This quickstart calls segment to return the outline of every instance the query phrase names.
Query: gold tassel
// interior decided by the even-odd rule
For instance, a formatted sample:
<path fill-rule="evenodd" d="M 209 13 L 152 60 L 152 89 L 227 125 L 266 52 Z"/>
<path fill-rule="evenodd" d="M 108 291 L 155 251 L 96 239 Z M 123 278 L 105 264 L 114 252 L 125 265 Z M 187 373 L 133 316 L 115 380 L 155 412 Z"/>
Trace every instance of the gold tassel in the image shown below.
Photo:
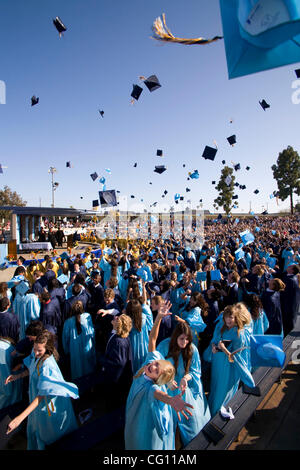
<path fill-rule="evenodd" d="M 220 36 L 216 36 L 211 39 L 205 39 L 201 37 L 197 38 L 183 38 L 175 37 L 166 25 L 165 16 L 164 12 L 162 15 L 162 19 L 159 17 L 155 20 L 152 26 L 152 29 L 154 33 L 153 38 L 162 41 L 169 42 L 173 42 L 188 45 L 199 44 L 204 45 L 224 38 Z"/>

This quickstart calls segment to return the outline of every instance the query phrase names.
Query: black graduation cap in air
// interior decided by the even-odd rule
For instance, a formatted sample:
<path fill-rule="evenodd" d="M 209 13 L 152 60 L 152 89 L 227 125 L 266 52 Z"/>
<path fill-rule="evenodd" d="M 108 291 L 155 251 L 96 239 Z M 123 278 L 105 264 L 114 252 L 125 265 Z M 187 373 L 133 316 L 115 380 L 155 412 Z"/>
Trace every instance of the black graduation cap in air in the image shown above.
<path fill-rule="evenodd" d="M 135 198 L 135 196 L 133 195 L 131 195 L 131 198 Z"/>
<path fill-rule="evenodd" d="M 181 201 L 185 199 L 184 198 L 182 195 L 180 198 Z"/>
<path fill-rule="evenodd" d="M 39 97 L 36 97 L 34 94 L 31 98 L 31 106 L 33 106 L 37 104 L 38 104 L 39 100 Z"/>
<path fill-rule="evenodd" d="M 234 199 L 238 199 L 238 195 L 233 195 L 235 196 L 232 196 L 233 201 Z"/>
<path fill-rule="evenodd" d="M 152 182 L 150 182 L 148 183 L 152 185 Z"/>
<path fill-rule="evenodd" d="M 98 175 L 95 171 L 94 173 L 90 175 L 93 181 L 95 181 L 97 179 Z"/>
<path fill-rule="evenodd" d="M 66 167 L 71 168 L 71 162 L 69 161 L 67 162 L 66 163 Z"/>
<path fill-rule="evenodd" d="M 159 156 L 163 156 L 163 150 L 159 149 L 157 149 L 156 155 Z"/>
<path fill-rule="evenodd" d="M 165 196 L 168 192 L 166 189 L 164 192 L 164 194 Z"/>
<path fill-rule="evenodd" d="M 234 166 L 235 171 L 239 170 L 241 167 L 239 163 L 235 165 Z"/>
<path fill-rule="evenodd" d="M 151 93 L 152 92 L 156 90 L 161 87 L 161 84 L 160 84 L 158 79 L 156 75 L 150 75 L 145 81 L 144 79 L 144 83 Z"/>
<path fill-rule="evenodd" d="M 222 161 L 223 166 L 226 162 L 225 160 L 222 160 Z"/>
<path fill-rule="evenodd" d="M 99 114 L 103 117 L 104 117 L 104 111 L 103 110 L 99 110 Z"/>
<path fill-rule="evenodd" d="M 199 202 L 202 202 L 202 199 L 200 199 Z"/>
<path fill-rule="evenodd" d="M 236 145 L 236 135 L 231 135 L 233 136 L 229 136 L 227 139 L 230 145 L 233 146 L 235 143 Z"/>
<path fill-rule="evenodd" d="M 158 165 L 160 166 L 155 166 L 154 172 L 161 174 L 162 173 L 165 171 L 166 171 L 167 167 L 166 169 L 165 165 Z"/>
<path fill-rule="evenodd" d="M 257 189 L 253 192 L 256 194 L 260 193 L 259 192 L 259 190 Z"/>
<path fill-rule="evenodd" d="M 239 185 L 239 183 L 237 182 L 233 185 L 236 187 L 240 186 Z"/>
<path fill-rule="evenodd" d="M 250 167 L 248 166 L 246 166 L 246 170 L 250 170 Z"/>
<path fill-rule="evenodd" d="M 134 84 L 133 87 L 132 94 L 131 92 L 131 97 L 135 99 L 136 100 L 138 100 L 143 90 L 141 87 L 136 84 Z"/>
<path fill-rule="evenodd" d="M 271 106 L 263 99 L 262 101 L 259 101 L 259 103 L 263 109 L 264 111 Z"/>
<path fill-rule="evenodd" d="M 98 207 L 99 205 L 99 203 L 98 198 L 97 200 L 93 200 L 92 203 L 92 207 Z"/>
<path fill-rule="evenodd" d="M 134 167 L 137 167 L 137 163 L 136 164 L 135 162 Z"/>
<path fill-rule="evenodd" d="M 300 69 L 296 69 L 295 71 L 297 78 L 300 78 Z"/>
<path fill-rule="evenodd" d="M 246 186 L 244 185 L 240 185 L 240 189 L 244 190 L 245 188 L 246 190 Z"/>
<path fill-rule="evenodd" d="M 67 30 L 66 26 L 62 23 L 61 19 L 57 16 L 53 21 L 53 23 L 59 33 L 59 36 L 61 36 L 61 34 Z"/>
<path fill-rule="evenodd" d="M 216 181 L 212 181 L 213 186 L 215 183 L 216 185 Z"/>
<path fill-rule="evenodd" d="M 81 199 L 83 199 L 82 195 L 80 198 Z"/>
<path fill-rule="evenodd" d="M 190 192 L 191 190 L 191 189 L 187 187 L 186 190 L 186 192 Z"/>
<path fill-rule="evenodd" d="M 183 168 L 184 167 L 187 165 L 183 164 Z"/>
<path fill-rule="evenodd" d="M 209 146 L 205 146 L 205 148 L 203 152 L 202 156 L 204 159 L 208 159 L 213 161 L 215 158 L 217 151 L 217 149 Z"/>

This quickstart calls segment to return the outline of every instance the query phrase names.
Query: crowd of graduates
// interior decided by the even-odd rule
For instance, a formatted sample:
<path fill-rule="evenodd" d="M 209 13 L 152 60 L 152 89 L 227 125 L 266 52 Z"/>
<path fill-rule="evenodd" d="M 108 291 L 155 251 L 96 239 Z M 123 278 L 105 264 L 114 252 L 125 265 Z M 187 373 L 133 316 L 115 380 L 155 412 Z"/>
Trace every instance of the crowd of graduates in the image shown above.
<path fill-rule="evenodd" d="M 116 407 L 126 405 L 125 449 L 174 449 L 188 444 L 214 415 L 227 405 L 242 383 L 254 388 L 250 349 L 250 335 L 276 335 L 284 338 L 294 327 L 299 310 L 300 288 L 299 222 L 297 217 L 262 218 L 253 216 L 242 220 L 223 218 L 205 223 L 205 242 L 197 249 L 190 249 L 186 240 L 166 239 L 128 241 L 125 248 L 117 241 L 106 242 L 104 249 L 75 256 L 65 253 L 55 258 L 46 255 L 42 261 L 33 260 L 25 267 L 19 259 L 13 278 L 0 284 L 0 410 L 27 397 L 28 407 L 9 424 L 9 433 L 27 418 L 27 449 L 42 449 L 78 427 L 71 399 L 81 398 L 92 392 L 98 399 L 108 400 Z M 239 236 L 245 229 L 254 234 L 254 241 L 242 244 Z"/>

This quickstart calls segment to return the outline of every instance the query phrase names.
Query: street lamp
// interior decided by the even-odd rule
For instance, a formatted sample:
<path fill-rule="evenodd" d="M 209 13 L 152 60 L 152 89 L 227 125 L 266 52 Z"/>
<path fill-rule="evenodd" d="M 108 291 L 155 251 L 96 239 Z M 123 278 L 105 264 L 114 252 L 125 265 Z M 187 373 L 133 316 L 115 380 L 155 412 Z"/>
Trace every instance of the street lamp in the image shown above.
<path fill-rule="evenodd" d="M 51 173 L 51 179 L 52 197 L 52 203 L 51 207 L 55 208 L 54 207 L 54 192 L 57 188 L 59 185 L 59 183 L 55 182 L 54 181 L 53 176 L 56 171 L 57 173 L 57 169 L 54 167 L 50 167 L 50 170 L 49 168 L 48 173 Z"/>

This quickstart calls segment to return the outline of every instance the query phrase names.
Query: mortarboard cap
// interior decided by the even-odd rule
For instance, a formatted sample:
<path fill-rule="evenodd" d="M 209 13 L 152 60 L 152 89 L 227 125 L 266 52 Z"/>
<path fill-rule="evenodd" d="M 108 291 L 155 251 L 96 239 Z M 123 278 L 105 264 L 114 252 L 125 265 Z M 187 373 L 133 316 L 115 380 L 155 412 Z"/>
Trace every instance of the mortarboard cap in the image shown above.
<path fill-rule="evenodd" d="M 150 75 L 145 81 L 144 79 L 144 83 L 151 93 L 152 92 L 156 90 L 161 87 L 161 84 L 160 84 L 158 79 L 156 75 Z"/>
<path fill-rule="evenodd" d="M 241 167 L 239 163 L 235 165 L 234 166 L 235 171 L 239 170 Z"/>
<path fill-rule="evenodd" d="M 217 181 L 212 181 L 213 186 L 216 182 Z"/>
<path fill-rule="evenodd" d="M 163 156 L 163 151 L 159 149 L 158 148 L 156 155 L 159 156 Z"/>
<path fill-rule="evenodd" d="M 224 160 L 222 160 L 222 164 L 225 164 L 227 162 Z"/>
<path fill-rule="evenodd" d="M 66 167 L 72 168 L 71 167 L 71 162 L 69 161 L 70 162 L 66 162 Z"/>
<path fill-rule="evenodd" d="M 136 164 L 135 162 L 134 167 L 137 167 L 137 163 Z"/>
<path fill-rule="evenodd" d="M 103 117 L 104 117 L 104 111 L 103 110 L 99 110 L 99 114 Z"/>
<path fill-rule="evenodd" d="M 191 189 L 187 187 L 186 190 L 186 192 L 190 192 L 191 190 Z"/>
<path fill-rule="evenodd" d="M 261 101 L 259 101 L 259 103 L 265 112 L 265 109 L 269 108 L 270 106 L 264 99 Z"/>
<path fill-rule="evenodd" d="M 164 192 L 165 196 L 168 192 L 166 189 Z"/>
<path fill-rule="evenodd" d="M 105 207 L 116 206 L 117 204 L 115 190 L 109 190 L 105 191 L 99 191 L 99 194 L 101 207 Z"/>
<path fill-rule="evenodd" d="M 158 165 L 160 166 L 155 166 L 154 172 L 161 174 L 162 173 L 165 171 L 166 171 L 167 167 L 166 169 L 165 165 Z"/>
<path fill-rule="evenodd" d="M 235 195 L 233 196 L 232 197 L 233 200 L 238 199 L 238 195 Z"/>
<path fill-rule="evenodd" d="M 256 194 L 260 193 L 259 192 L 259 190 L 257 189 L 253 192 Z"/>
<path fill-rule="evenodd" d="M 185 199 L 184 198 L 183 196 L 180 196 L 180 199 L 181 201 Z"/>
<path fill-rule="evenodd" d="M 61 19 L 57 16 L 53 21 L 53 23 L 59 33 L 59 35 L 60 35 L 67 30 L 67 29 L 63 23 L 62 23 Z"/>
<path fill-rule="evenodd" d="M 202 156 L 204 159 L 208 159 L 213 161 L 215 158 L 217 151 L 217 149 L 209 146 L 205 146 L 205 148 L 203 152 Z"/>
<path fill-rule="evenodd" d="M 131 198 L 135 198 L 135 196 L 133 195 L 131 195 Z"/>
<path fill-rule="evenodd" d="M 296 69 L 295 71 L 297 78 L 300 78 L 300 69 Z"/>
<path fill-rule="evenodd" d="M 233 146 L 236 142 L 236 135 L 233 135 L 227 138 L 227 139 L 230 145 Z"/>
<path fill-rule="evenodd" d="M 93 181 L 95 181 L 97 179 L 98 175 L 95 171 L 94 173 L 90 175 Z"/>
<path fill-rule="evenodd" d="M 98 207 L 99 205 L 99 203 L 98 198 L 97 200 L 93 200 L 92 203 L 92 207 Z"/>
<path fill-rule="evenodd" d="M 237 182 L 233 185 L 236 187 L 240 186 L 239 185 L 239 183 Z"/>
<path fill-rule="evenodd" d="M 138 100 L 143 90 L 141 87 L 135 84 L 133 86 L 132 94 L 131 92 L 131 97 L 135 99 L 136 100 Z"/>
<path fill-rule="evenodd" d="M 250 167 L 248 166 L 246 166 L 246 170 L 250 170 Z"/>
<path fill-rule="evenodd" d="M 36 105 L 39 101 L 39 97 L 36 97 L 34 94 L 31 98 L 31 106 L 32 106 Z"/>
<path fill-rule="evenodd" d="M 187 165 L 183 164 L 183 168 L 185 168 L 185 166 Z"/>

